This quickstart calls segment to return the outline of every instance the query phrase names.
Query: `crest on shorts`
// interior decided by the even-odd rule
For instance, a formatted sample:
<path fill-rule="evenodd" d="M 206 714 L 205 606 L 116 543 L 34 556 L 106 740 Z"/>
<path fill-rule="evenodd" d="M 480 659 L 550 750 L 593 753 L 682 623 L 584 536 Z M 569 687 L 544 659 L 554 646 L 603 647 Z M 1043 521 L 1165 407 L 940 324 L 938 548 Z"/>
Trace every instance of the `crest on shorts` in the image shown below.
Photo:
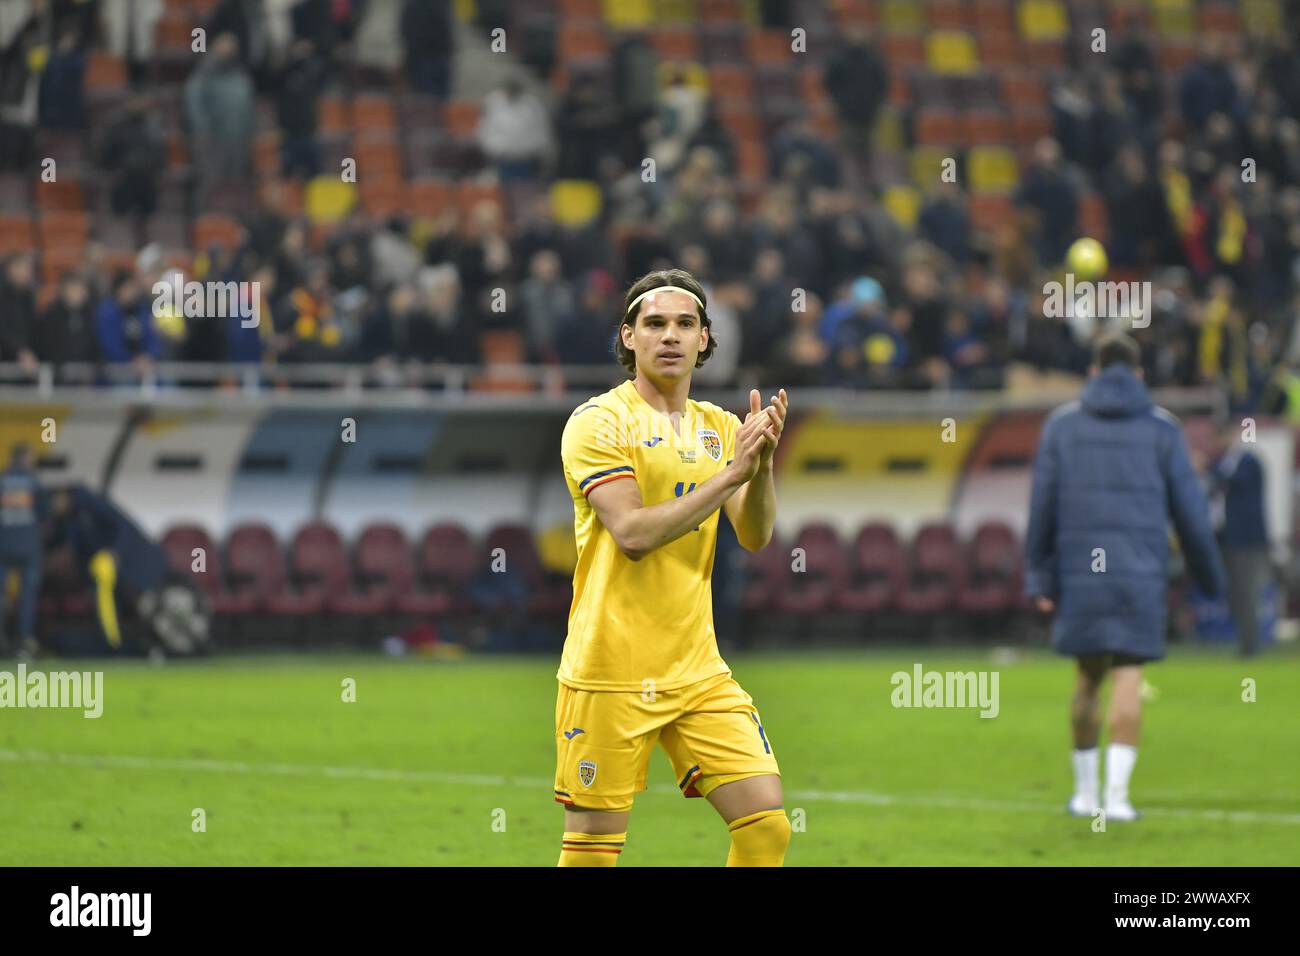
<path fill-rule="evenodd" d="M 579 762 L 578 769 L 578 775 L 580 781 L 584 787 L 590 787 L 594 781 L 596 776 L 597 766 L 594 761 L 584 759 Z"/>
<path fill-rule="evenodd" d="M 722 444 L 718 433 L 712 429 L 698 429 L 697 434 L 701 443 L 708 454 L 713 461 L 719 461 L 722 453 Z"/>

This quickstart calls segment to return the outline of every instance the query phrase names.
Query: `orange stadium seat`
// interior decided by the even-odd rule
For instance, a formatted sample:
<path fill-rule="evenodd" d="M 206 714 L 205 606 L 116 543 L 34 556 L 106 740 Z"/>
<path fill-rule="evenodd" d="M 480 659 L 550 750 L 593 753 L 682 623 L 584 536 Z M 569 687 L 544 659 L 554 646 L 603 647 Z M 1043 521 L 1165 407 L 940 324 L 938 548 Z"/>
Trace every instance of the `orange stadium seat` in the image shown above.
<path fill-rule="evenodd" d="M 480 109 L 477 102 L 465 99 L 453 99 L 446 102 L 444 114 L 447 129 L 454 137 L 472 137 L 476 133 L 479 121 Z"/>
<path fill-rule="evenodd" d="M 742 19 L 741 5 L 740 0 L 696 0 L 696 11 L 699 20 L 704 23 L 739 23 Z"/>
<path fill-rule="evenodd" d="M 892 66 L 920 65 L 926 62 L 926 51 L 924 39 L 918 35 L 887 35 L 880 41 L 881 48 L 887 62 Z"/>
<path fill-rule="evenodd" d="M 0 215 L 0 255 L 15 252 L 28 252 L 34 249 L 36 244 L 36 231 L 30 217 L 25 214 L 20 215 Z"/>
<path fill-rule="evenodd" d="M 1009 198 L 1001 195 L 989 194 L 985 195 L 974 195 L 969 198 L 968 211 L 971 224 L 975 230 L 990 233 L 997 231 L 1014 220 L 1014 209 Z"/>
<path fill-rule="evenodd" d="M 1052 135 L 1054 131 L 1053 125 L 1050 115 L 1044 111 L 1035 110 L 1033 111 L 1017 111 L 1014 115 L 1015 140 L 1017 145 L 1023 147 L 1031 147 L 1041 138 Z"/>
<path fill-rule="evenodd" d="M 84 245 L 89 235 L 89 220 L 84 212 L 44 212 L 39 219 L 37 225 L 42 247 L 79 247 Z"/>
<path fill-rule="evenodd" d="M 102 51 L 92 51 L 88 56 L 84 78 L 84 87 L 87 92 L 96 91 L 123 91 L 127 85 L 127 73 L 125 60 Z"/>
<path fill-rule="evenodd" d="M 563 63 L 587 58 L 598 59 L 608 59 L 610 52 L 609 41 L 602 23 L 596 21 L 584 21 L 580 22 L 562 22 L 559 36 L 558 57 Z"/>
<path fill-rule="evenodd" d="M 229 250 L 235 249 L 243 242 L 245 231 L 243 226 L 235 220 L 226 216 L 210 214 L 197 217 L 193 227 L 193 244 L 195 249 L 202 250 L 216 243 Z"/>
<path fill-rule="evenodd" d="M 988 32 L 1013 33 L 1017 30 L 1015 17 L 1010 0 L 969 0 L 971 11 L 971 24 L 982 34 Z"/>
<path fill-rule="evenodd" d="M 698 39 L 694 30 L 674 28 L 660 28 L 651 33 L 649 37 L 651 43 L 660 59 L 667 61 L 695 61 L 700 58 Z"/>
<path fill-rule="evenodd" d="M 794 55 L 791 48 L 792 40 L 790 33 L 777 30 L 759 30 L 748 34 L 748 50 L 750 62 L 756 65 L 788 63 Z"/>
<path fill-rule="evenodd" d="M 710 94 L 717 101 L 738 100 L 750 101 L 754 96 L 753 75 L 749 68 L 729 66 L 714 66 L 709 69 Z"/>
<path fill-rule="evenodd" d="M 1011 117 L 1002 111 L 988 110 L 973 110 L 963 117 L 964 136 L 962 141 L 967 145 L 998 145 L 1012 142 L 1014 138 L 1014 129 Z"/>
<path fill-rule="evenodd" d="M 959 144 L 962 140 L 961 116 L 953 110 L 938 108 L 922 109 L 917 120 L 915 130 L 915 141 L 921 145 L 946 146 Z"/>
<path fill-rule="evenodd" d="M 84 209 L 84 199 L 82 189 L 79 183 L 67 179 L 54 182 L 38 181 L 36 185 L 36 205 L 40 210 L 80 211 Z"/>
<path fill-rule="evenodd" d="M 1014 110 L 1019 110 L 1026 107 L 1035 108 L 1045 108 L 1048 102 L 1048 93 L 1046 85 L 1041 77 L 1033 71 L 1020 69 L 1002 71 L 1001 84 L 1006 104 Z"/>
<path fill-rule="evenodd" d="M 386 218 L 406 211 L 410 205 L 409 192 L 405 182 L 399 178 L 387 178 L 370 181 L 362 180 L 360 184 L 360 194 L 362 206 L 370 216 L 378 218 Z"/>
<path fill-rule="evenodd" d="M 926 5 L 925 12 L 927 25 L 930 30 L 970 30 L 972 26 L 971 11 L 959 0 L 932 0 Z"/>
<path fill-rule="evenodd" d="M 763 135 L 761 116 L 751 105 L 735 101 L 719 108 L 719 116 L 722 123 L 736 140 L 752 140 L 761 139 Z"/>
<path fill-rule="evenodd" d="M 559 14 L 562 19 L 573 20 L 599 20 L 604 14 L 602 0 L 559 0 Z"/>
<path fill-rule="evenodd" d="M 356 143 L 357 175 L 360 183 L 382 180 L 389 181 L 402 179 L 402 166 L 401 157 L 396 138 L 392 135 L 372 131 Z"/>
<path fill-rule="evenodd" d="M 767 180 L 767 150 L 761 141 L 745 140 L 738 144 L 737 151 L 739 175 L 742 180 L 763 182 Z"/>
<path fill-rule="evenodd" d="M 847 23 L 864 24 L 873 27 L 877 26 L 880 18 L 877 0 L 831 0 L 830 5 L 836 23 L 841 26 Z"/>
<path fill-rule="evenodd" d="M 1022 62 L 1022 53 L 1019 40 L 1014 33 L 998 31 L 981 30 L 978 43 L 981 61 L 986 67 L 1019 66 Z"/>
<path fill-rule="evenodd" d="M 408 188 L 411 207 L 419 216 L 432 219 L 437 218 L 448 208 L 455 208 L 455 187 L 447 180 L 424 178 L 411 181 Z"/>
<path fill-rule="evenodd" d="M 320 97 L 318 107 L 318 122 L 320 132 L 350 132 L 352 128 L 351 116 L 347 101 L 338 95 L 328 94 Z"/>
<path fill-rule="evenodd" d="M 374 94 L 364 94 L 356 97 L 352 104 L 353 124 L 358 132 L 395 130 L 397 126 L 397 114 L 393 101 L 388 95 Z"/>

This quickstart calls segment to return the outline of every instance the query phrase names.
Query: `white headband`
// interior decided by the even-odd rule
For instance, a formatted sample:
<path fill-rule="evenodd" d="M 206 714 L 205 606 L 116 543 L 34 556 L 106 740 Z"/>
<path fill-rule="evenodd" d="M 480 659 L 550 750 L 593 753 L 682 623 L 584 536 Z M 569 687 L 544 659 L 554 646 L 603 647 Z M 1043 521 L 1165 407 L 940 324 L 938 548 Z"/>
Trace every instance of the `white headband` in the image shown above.
<path fill-rule="evenodd" d="M 666 291 L 677 291 L 682 292 L 688 295 L 696 302 L 700 309 L 701 313 L 705 312 L 705 307 L 702 301 L 690 290 L 675 286 L 669 285 L 665 286 L 655 287 L 645 291 L 635 298 L 629 305 L 626 311 L 630 314 L 644 297 L 650 294 Z"/>

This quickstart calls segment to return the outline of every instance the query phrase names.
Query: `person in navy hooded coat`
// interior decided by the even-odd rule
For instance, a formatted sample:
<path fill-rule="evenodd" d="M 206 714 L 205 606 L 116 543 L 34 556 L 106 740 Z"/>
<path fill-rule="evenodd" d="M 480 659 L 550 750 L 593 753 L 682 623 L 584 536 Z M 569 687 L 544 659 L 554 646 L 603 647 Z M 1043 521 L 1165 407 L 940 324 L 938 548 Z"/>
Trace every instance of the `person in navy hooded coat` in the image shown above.
<path fill-rule="evenodd" d="M 1056 613 L 1052 636 L 1056 651 L 1077 659 L 1078 677 L 1071 711 L 1074 741 L 1075 792 L 1067 808 L 1074 815 L 1091 816 L 1100 805 L 1097 779 L 1101 686 L 1108 672 L 1113 676 L 1104 807 L 1107 820 L 1135 820 L 1139 815 L 1128 800 L 1128 783 L 1136 757 L 1140 725 L 1142 665 L 1165 657 L 1166 592 L 1169 570 L 1168 523 L 1176 529 L 1188 570 L 1206 595 L 1223 594 L 1225 575 L 1210 523 L 1206 499 L 1191 463 L 1177 418 L 1153 404 L 1143 383 L 1139 347 L 1130 336 L 1116 332 L 1099 338 L 1081 399 L 1055 410 L 1044 423 L 1036 456 L 1026 544 L 1026 592 L 1042 613 Z"/>

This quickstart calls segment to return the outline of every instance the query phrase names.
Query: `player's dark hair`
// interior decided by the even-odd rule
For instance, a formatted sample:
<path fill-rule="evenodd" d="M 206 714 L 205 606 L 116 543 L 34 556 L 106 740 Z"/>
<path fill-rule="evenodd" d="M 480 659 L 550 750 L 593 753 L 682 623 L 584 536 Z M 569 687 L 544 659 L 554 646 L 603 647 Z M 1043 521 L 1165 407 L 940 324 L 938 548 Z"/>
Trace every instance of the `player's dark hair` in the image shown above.
<path fill-rule="evenodd" d="M 1114 364 L 1122 364 L 1132 369 L 1140 366 L 1141 362 L 1140 347 L 1134 338 L 1122 332 L 1106 333 L 1098 339 L 1094 347 L 1094 363 L 1100 371 Z"/>
<path fill-rule="evenodd" d="M 701 367 L 712 354 L 717 344 L 711 329 L 711 321 L 707 314 L 707 298 L 701 284 L 689 272 L 679 269 L 651 271 L 639 279 L 627 290 L 624 302 L 624 312 L 615 339 L 615 354 L 630 376 L 636 374 L 635 353 L 624 346 L 621 334 L 622 325 L 634 326 L 642 303 L 637 303 L 637 312 L 633 312 L 632 303 L 645 292 L 659 287 L 674 286 L 688 290 L 698 297 L 701 304 L 698 309 L 701 325 L 710 330 L 708 345 L 699 354 L 695 367 Z"/>

